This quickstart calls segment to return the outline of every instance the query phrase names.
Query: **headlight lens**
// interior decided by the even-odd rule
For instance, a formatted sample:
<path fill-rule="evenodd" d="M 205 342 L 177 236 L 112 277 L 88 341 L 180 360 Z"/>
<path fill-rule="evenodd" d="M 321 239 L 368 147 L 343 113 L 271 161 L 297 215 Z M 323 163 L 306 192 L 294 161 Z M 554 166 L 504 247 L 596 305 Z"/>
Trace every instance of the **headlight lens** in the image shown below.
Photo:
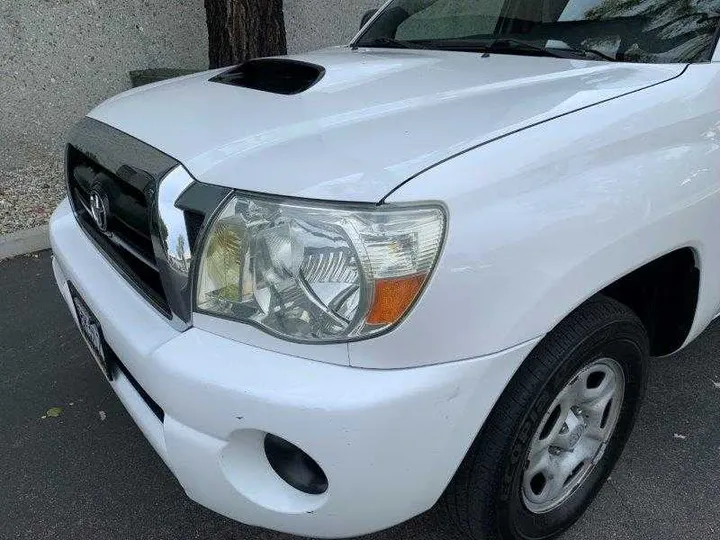
<path fill-rule="evenodd" d="M 200 262 L 196 290 L 196 306 L 199 311 L 222 316 L 257 325 L 278 336 L 304 342 L 324 342 L 356 339 L 379 333 L 398 322 L 409 309 L 427 281 L 441 248 L 445 226 L 445 214 L 440 206 L 366 208 L 289 202 L 237 193 L 220 211 L 206 237 Z"/>

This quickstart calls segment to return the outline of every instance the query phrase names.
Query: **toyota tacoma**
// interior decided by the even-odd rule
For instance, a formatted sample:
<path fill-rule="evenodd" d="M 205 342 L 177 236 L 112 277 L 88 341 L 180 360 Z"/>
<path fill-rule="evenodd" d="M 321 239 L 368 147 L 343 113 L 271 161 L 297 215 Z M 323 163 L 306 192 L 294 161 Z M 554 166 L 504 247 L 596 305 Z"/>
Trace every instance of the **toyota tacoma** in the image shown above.
<path fill-rule="evenodd" d="M 66 150 L 68 196 L 52 217 L 51 236 L 56 281 L 99 367 L 141 430 L 193 501 L 247 524 L 313 537 L 348 537 L 388 528 L 440 504 L 459 529 L 474 540 L 551 538 L 571 526 L 591 503 L 621 454 L 642 403 L 650 357 L 671 354 L 691 342 L 720 312 L 720 53 L 717 48 L 719 0 L 392 0 L 363 19 L 363 28 L 350 44 L 313 53 L 262 59 L 134 89 L 102 103 L 73 129 Z"/>

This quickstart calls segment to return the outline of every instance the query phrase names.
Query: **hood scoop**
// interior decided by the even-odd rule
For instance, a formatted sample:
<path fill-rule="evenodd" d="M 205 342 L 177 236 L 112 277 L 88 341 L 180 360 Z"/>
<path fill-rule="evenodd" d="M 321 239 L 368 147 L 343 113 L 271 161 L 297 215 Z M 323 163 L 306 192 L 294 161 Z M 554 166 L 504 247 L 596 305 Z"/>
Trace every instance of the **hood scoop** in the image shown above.
<path fill-rule="evenodd" d="M 322 67 L 314 64 L 288 59 L 259 59 L 248 61 L 214 77 L 210 81 L 234 86 L 247 88 L 282 95 L 295 95 L 306 91 L 315 85 L 323 78 L 326 70 Z"/>

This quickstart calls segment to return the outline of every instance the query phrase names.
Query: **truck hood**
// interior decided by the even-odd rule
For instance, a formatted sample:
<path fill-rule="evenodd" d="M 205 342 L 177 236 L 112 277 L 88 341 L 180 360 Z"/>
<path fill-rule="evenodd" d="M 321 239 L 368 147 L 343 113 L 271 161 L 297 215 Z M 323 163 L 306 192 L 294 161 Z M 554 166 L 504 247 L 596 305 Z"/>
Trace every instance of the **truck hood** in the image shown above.
<path fill-rule="evenodd" d="M 88 115 L 144 141 L 177 159 L 200 181 L 251 191 L 329 200 L 377 202 L 403 182 L 443 160 L 513 132 L 680 76 L 684 65 L 647 65 L 493 54 L 485 59 L 480 54 L 440 51 L 336 48 L 291 58 L 323 67 L 325 76 L 312 87 L 296 95 L 284 95 L 209 81 L 220 71 L 208 72 L 136 89 L 112 98 Z"/>

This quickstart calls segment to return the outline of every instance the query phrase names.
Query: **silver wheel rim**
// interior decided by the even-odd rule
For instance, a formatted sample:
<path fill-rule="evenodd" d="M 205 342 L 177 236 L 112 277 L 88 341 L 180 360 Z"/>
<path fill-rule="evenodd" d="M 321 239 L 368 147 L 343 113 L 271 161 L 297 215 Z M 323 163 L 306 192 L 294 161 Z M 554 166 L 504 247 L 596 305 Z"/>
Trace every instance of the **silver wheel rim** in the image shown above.
<path fill-rule="evenodd" d="M 588 365 L 574 375 L 571 380 L 557 395 L 547 411 L 534 435 L 528 452 L 523 475 L 522 493 L 524 504 L 532 513 L 543 513 L 551 511 L 563 504 L 587 478 L 602 457 L 608 442 L 614 433 L 624 397 L 625 378 L 623 370 L 618 362 L 610 358 L 602 358 Z"/>

